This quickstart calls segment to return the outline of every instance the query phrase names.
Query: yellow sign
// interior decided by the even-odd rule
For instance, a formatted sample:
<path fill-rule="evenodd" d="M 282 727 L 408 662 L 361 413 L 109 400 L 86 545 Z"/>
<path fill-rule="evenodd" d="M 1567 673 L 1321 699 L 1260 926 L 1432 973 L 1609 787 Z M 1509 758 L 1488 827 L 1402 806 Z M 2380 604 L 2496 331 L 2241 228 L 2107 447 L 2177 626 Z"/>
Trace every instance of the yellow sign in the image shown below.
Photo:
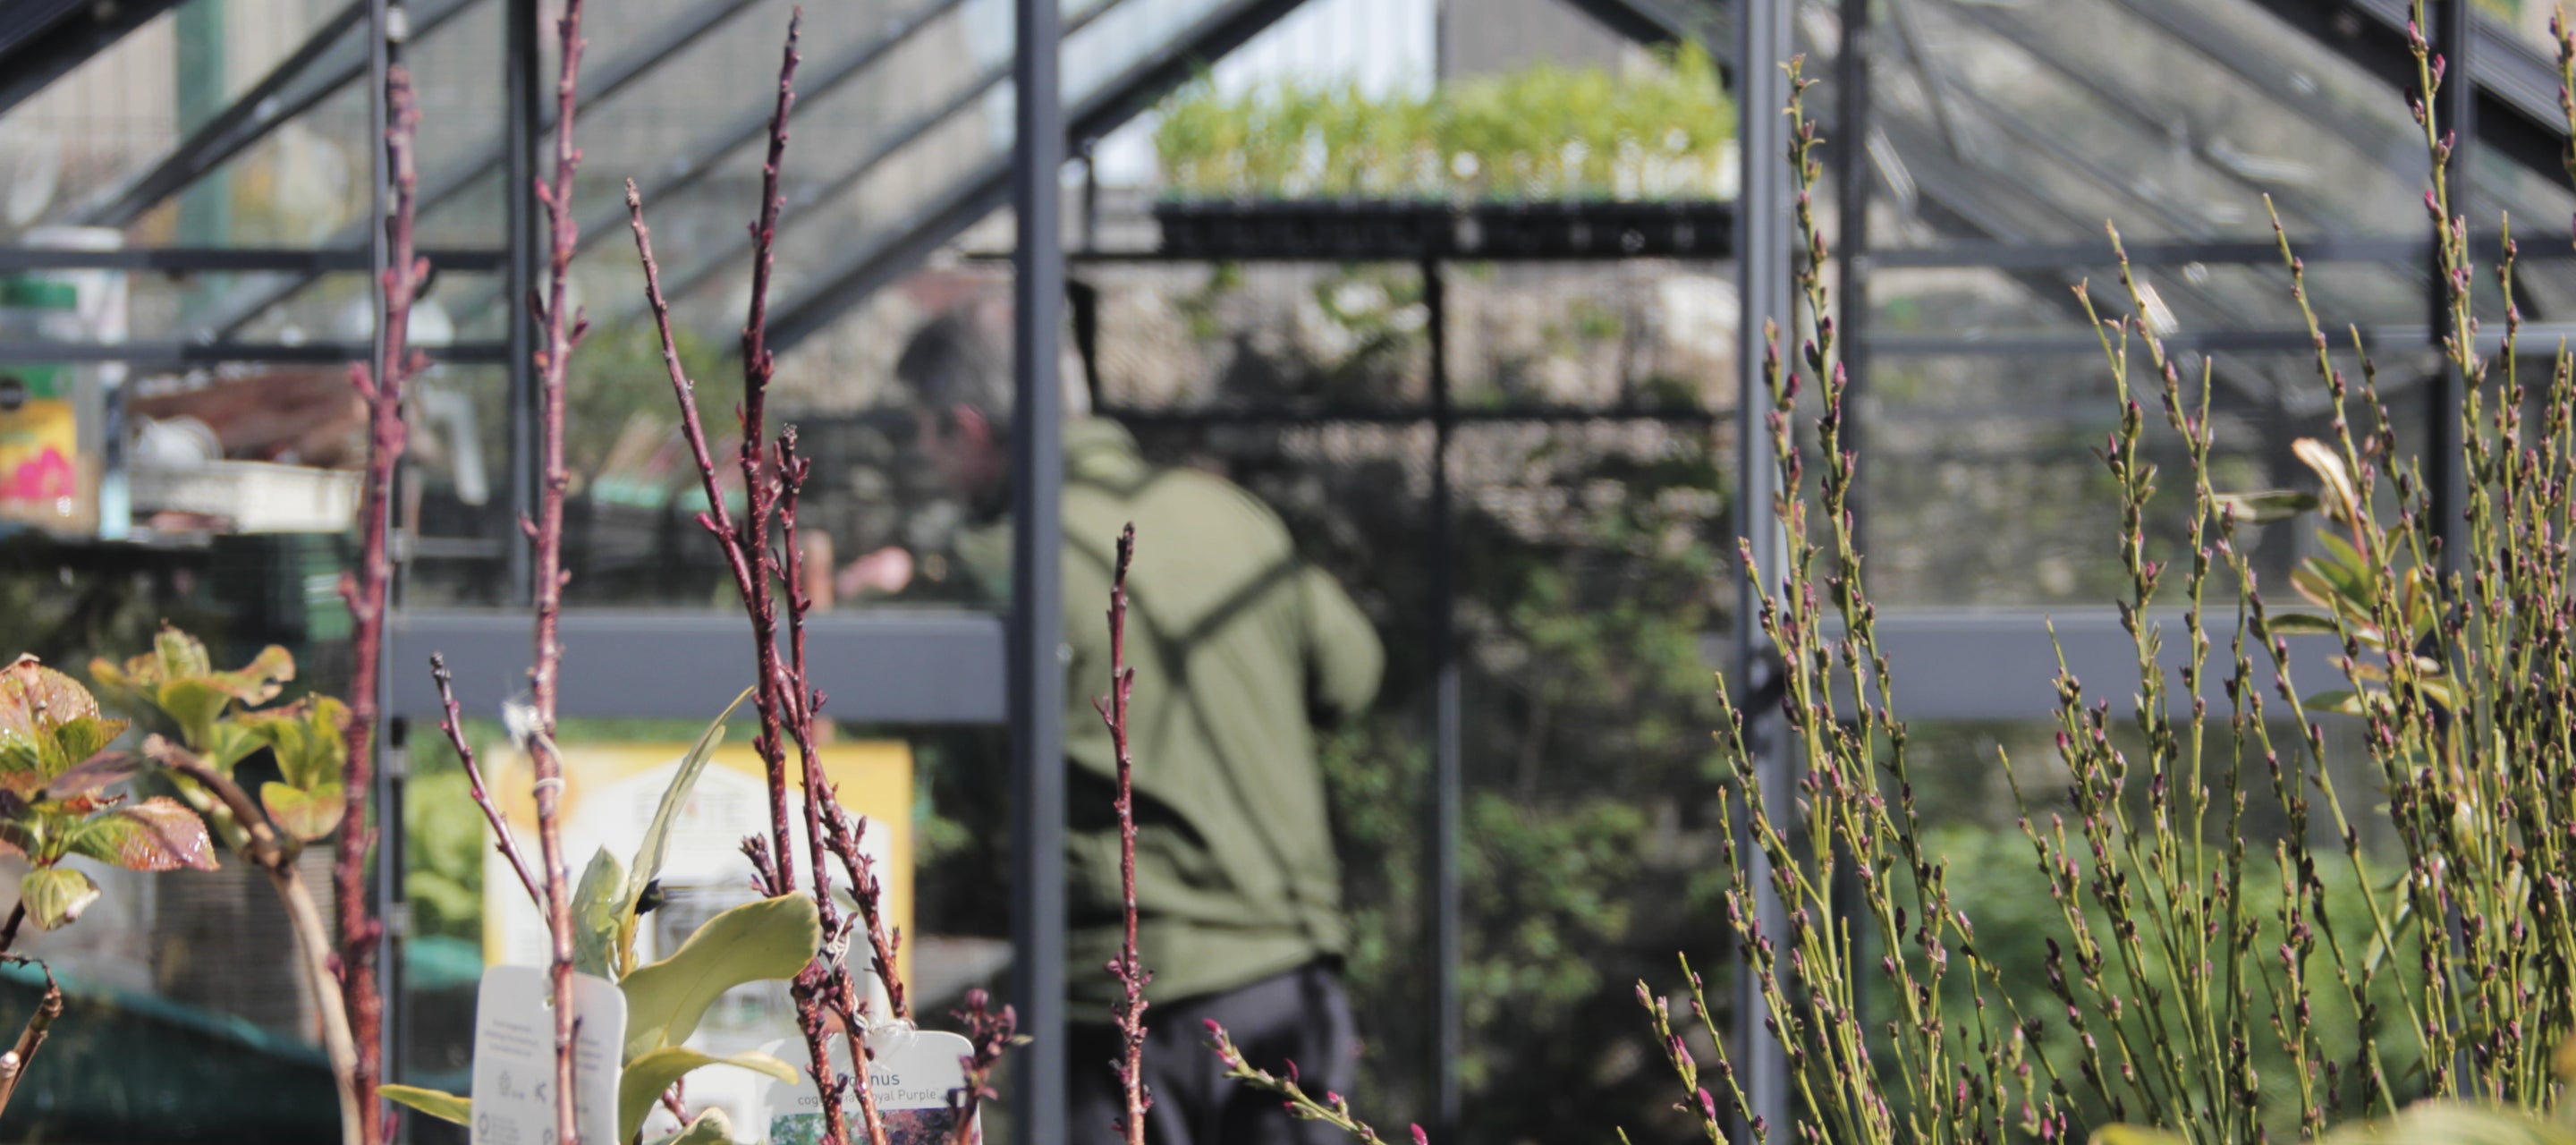
<path fill-rule="evenodd" d="M 718 747 L 675 823 L 660 879 L 665 903 L 639 924 L 635 953 L 641 962 L 663 957 L 713 914 L 756 897 L 742 843 L 746 836 L 772 837 L 764 765 L 748 743 Z M 687 744 L 565 744 L 562 836 L 567 865 L 574 880 L 603 846 L 623 862 L 631 861 Z M 841 805 L 862 822 L 861 847 L 872 859 L 882 888 L 886 924 L 913 934 L 912 755 L 901 742 L 861 741 L 821 745 L 818 750 L 825 780 L 835 788 Z M 487 850 L 485 880 L 485 957 L 488 964 L 542 964 L 549 956 L 543 921 L 504 858 Z M 535 812 L 525 756 L 505 760 L 495 781 L 504 814 L 533 865 L 538 863 Z M 791 751 L 788 761 L 792 838 L 803 888 L 811 886 L 797 760 Z M 909 945 L 899 955 L 898 974 L 909 980 Z M 853 954 L 853 968 L 864 964 L 864 950 Z"/>

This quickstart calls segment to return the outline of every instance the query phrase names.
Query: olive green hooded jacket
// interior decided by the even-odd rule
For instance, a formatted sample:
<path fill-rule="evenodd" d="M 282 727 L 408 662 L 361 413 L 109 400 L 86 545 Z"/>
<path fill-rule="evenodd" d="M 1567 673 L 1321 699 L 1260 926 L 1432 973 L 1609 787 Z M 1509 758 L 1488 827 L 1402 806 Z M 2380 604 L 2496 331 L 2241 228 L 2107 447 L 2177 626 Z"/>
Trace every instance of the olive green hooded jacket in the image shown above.
<path fill-rule="evenodd" d="M 1092 704 L 1110 690 L 1110 646 L 1106 612 L 1117 536 L 1132 521 L 1139 536 L 1129 579 L 1128 662 L 1136 670 L 1129 722 L 1138 826 L 1137 882 L 1141 952 L 1156 1000 L 1170 1002 L 1225 990 L 1346 951 L 1347 934 L 1313 720 L 1357 714 L 1374 699 L 1384 651 L 1370 622 L 1332 578 L 1302 561 L 1277 515 L 1250 494 L 1210 474 L 1148 465 L 1125 430 L 1107 421 L 1081 418 L 1065 425 L 1062 580 L 1067 634 L 1066 751 L 1070 764 L 1069 905 L 1070 993 L 1076 1020 L 1106 1021 L 1120 989 L 1103 966 L 1120 948 L 1123 924 L 1113 742 Z M 1007 598 L 1009 530 L 1006 521 L 981 527 L 959 544 L 960 559 L 996 594 Z"/>

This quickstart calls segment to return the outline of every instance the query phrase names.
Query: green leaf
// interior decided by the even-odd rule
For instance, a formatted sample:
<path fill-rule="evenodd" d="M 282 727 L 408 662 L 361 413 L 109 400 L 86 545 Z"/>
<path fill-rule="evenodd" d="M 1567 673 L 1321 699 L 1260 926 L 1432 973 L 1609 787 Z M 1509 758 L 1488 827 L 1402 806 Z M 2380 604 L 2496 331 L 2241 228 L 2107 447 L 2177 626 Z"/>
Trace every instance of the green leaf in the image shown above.
<path fill-rule="evenodd" d="M 96 718 L 101 714 L 92 695 L 66 674 L 45 667 L 34 655 L 23 655 L 0 672 L 0 736 L 36 738 L 65 723 L 85 717 Z"/>
<path fill-rule="evenodd" d="M 218 720 L 210 727 L 208 741 L 196 749 L 202 758 L 222 773 L 229 775 L 234 766 L 266 745 L 265 739 L 256 728 L 237 720 Z"/>
<path fill-rule="evenodd" d="M 2346 1126 L 2321 1138 L 2322 1145 L 2569 1145 L 2576 1142 L 2576 1132 L 2528 1112 L 2478 1106 L 2456 1101 L 2429 1100 L 2415 1104 L 2387 1119 Z"/>
<path fill-rule="evenodd" d="M 2308 634 L 2331 636 L 2339 636 L 2341 631 L 2333 618 L 2322 613 L 2306 612 L 2280 612 L 2266 615 L 2266 624 L 2271 634 L 2284 636 Z"/>
<path fill-rule="evenodd" d="M 217 869 L 218 864 L 204 824 L 193 810 L 167 796 L 156 796 L 142 802 L 95 815 L 74 829 L 68 847 L 70 852 L 129 870 L 166 871 L 184 867 L 201 870 Z"/>
<path fill-rule="evenodd" d="M 2298 491 L 2275 490 L 2237 494 L 2221 494 L 2216 497 L 2217 507 L 2223 512 L 2232 512 L 2233 519 L 2241 523 L 2258 523 L 2283 519 L 2316 509 L 2321 504 L 2314 494 Z"/>
<path fill-rule="evenodd" d="M 260 795 L 262 804 L 272 822 L 282 831 L 302 841 L 311 842 L 327 837 L 346 816 L 345 786 L 336 780 L 305 790 L 276 782 L 263 784 Z"/>
<path fill-rule="evenodd" d="M 403 1085 L 385 1084 L 378 1087 L 379 1094 L 388 1100 L 440 1119 L 462 1125 L 470 1124 L 471 1103 L 469 1098 L 435 1090 Z"/>
<path fill-rule="evenodd" d="M 707 1109 L 680 1132 L 657 1140 L 653 1145 L 729 1145 L 732 1139 L 729 1120 L 720 1107 Z"/>
<path fill-rule="evenodd" d="M 2379 705 L 2388 702 L 2384 693 L 2372 692 L 2365 694 L 2343 689 L 2317 692 L 2304 698 L 2304 705 L 2313 710 L 2359 717 L 2365 715 L 2365 705 Z"/>
<path fill-rule="evenodd" d="M 606 847 L 598 850 L 580 878 L 572 903 L 576 970 L 614 981 L 613 955 L 628 912 L 620 900 L 626 881 L 624 866 Z"/>
<path fill-rule="evenodd" d="M 661 1094 L 682 1077 L 695 1070 L 710 1065 L 728 1065 L 751 1070 L 792 1084 L 799 1077 L 792 1066 L 769 1054 L 750 1050 L 721 1058 L 688 1047 L 670 1047 L 642 1054 L 624 1066 L 619 1085 L 619 1140 L 632 1140 Z"/>
<path fill-rule="evenodd" d="M 281 772 L 290 785 L 311 790 L 339 778 L 344 772 L 347 742 L 344 730 L 346 708 L 339 700 L 326 696 L 318 696 L 280 708 L 242 716 L 238 722 L 250 728 L 261 742 L 273 750 Z"/>
<path fill-rule="evenodd" d="M 2097 1129 L 2090 1138 L 2091 1145 L 2184 1145 L 2184 1139 L 2166 1131 L 2154 1128 L 2122 1124 L 2115 1124 Z"/>
<path fill-rule="evenodd" d="M 154 640 L 153 666 L 163 681 L 191 678 L 206 675 L 212 671 L 210 657 L 203 643 L 184 631 L 166 624 L 156 634 Z"/>
<path fill-rule="evenodd" d="M 92 715 L 76 717 L 65 721 L 54 729 L 53 736 L 59 759 L 63 761 L 65 772 L 97 755 L 127 729 L 127 722 Z"/>
<path fill-rule="evenodd" d="M 216 727 L 221 716 L 233 701 L 232 697 L 201 680 L 192 678 L 165 682 L 157 690 L 156 703 L 179 728 L 186 747 L 202 753 L 210 752 L 217 744 Z"/>
<path fill-rule="evenodd" d="M 101 891 L 85 873 L 68 867 L 50 866 L 29 871 L 21 880 L 21 900 L 30 918 L 40 930 L 53 930 L 75 921 L 86 907 L 100 897 Z"/>
<path fill-rule="evenodd" d="M 710 1004 L 725 991 L 748 982 L 793 977 L 815 956 L 822 939 L 814 901 L 801 895 L 786 895 L 736 906 L 709 919 L 669 957 L 637 969 L 620 983 L 630 1005 L 625 1055 L 627 1059 L 687 1040 Z"/>
<path fill-rule="evenodd" d="M 657 877 L 665 859 L 670 834 L 676 818 L 716 747 L 723 741 L 727 720 L 755 690 L 747 688 L 710 723 L 680 763 L 678 770 L 663 794 L 639 847 L 627 879 L 621 907 L 629 912 L 648 884 Z"/>

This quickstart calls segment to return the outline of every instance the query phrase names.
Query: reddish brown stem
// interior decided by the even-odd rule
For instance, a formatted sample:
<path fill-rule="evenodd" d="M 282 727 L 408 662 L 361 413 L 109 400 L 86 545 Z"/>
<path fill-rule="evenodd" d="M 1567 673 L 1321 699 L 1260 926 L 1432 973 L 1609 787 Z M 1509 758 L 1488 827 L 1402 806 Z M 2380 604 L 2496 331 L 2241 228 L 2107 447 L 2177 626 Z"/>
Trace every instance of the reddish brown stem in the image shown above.
<path fill-rule="evenodd" d="M 695 385 L 680 360 L 639 194 L 630 180 L 627 189 L 630 223 L 644 271 L 647 298 L 662 344 L 664 364 L 679 407 L 682 428 L 710 505 L 699 521 L 719 542 L 751 624 L 758 678 L 756 705 L 761 727 L 754 745 L 764 764 L 771 814 L 769 837 L 745 840 L 764 894 L 783 895 L 798 888 L 787 754 L 791 741 L 798 755 L 812 892 L 824 930 L 834 938 L 790 989 L 822 1100 L 826 1141 L 848 1141 L 840 1094 L 853 1085 L 873 1144 L 886 1140 L 866 1079 L 864 1025 L 841 951 L 849 937 L 827 874 L 826 806 L 832 801 L 816 748 L 815 721 L 824 698 L 810 686 L 803 649 L 804 616 L 810 604 L 799 587 L 802 553 L 794 547 L 796 505 L 809 468 L 796 454 L 792 428 L 772 444 L 765 429 L 765 398 L 775 367 L 766 343 L 766 309 L 777 217 L 784 204 L 779 186 L 794 92 L 802 9 L 790 21 L 770 125 L 759 218 L 752 226 L 755 260 L 750 305 L 742 335 L 744 383 L 738 462 L 743 480 L 744 514 L 737 520 L 727 504 L 696 401 Z M 844 1076 L 832 1064 L 829 1039 L 836 1016 L 850 1041 L 856 1077 Z M 785 583 L 789 650 L 783 659 L 779 647 L 779 585 Z M 783 531 L 788 541 L 783 555 L 771 542 Z"/>
<path fill-rule="evenodd" d="M 1113 1009 L 1124 1053 L 1117 1067 L 1124 1091 L 1123 1130 L 1130 1145 L 1145 1144 L 1145 1117 L 1152 1099 L 1145 1091 L 1142 1069 L 1146 1032 L 1143 1016 L 1148 1006 L 1144 990 L 1152 975 L 1142 965 L 1138 949 L 1138 910 L 1135 862 L 1137 838 L 1132 795 L 1132 766 L 1128 716 L 1135 672 L 1125 663 L 1124 640 L 1128 603 L 1126 580 L 1134 551 L 1135 529 L 1131 521 L 1118 538 L 1108 619 L 1111 645 L 1112 692 L 1094 703 L 1112 736 L 1117 768 L 1116 811 L 1120 825 L 1124 936 L 1122 951 L 1106 967 L 1120 980 L 1125 994 Z"/>
<path fill-rule="evenodd" d="M 38 967 L 46 982 L 45 990 L 14 1046 L 0 1061 L 0 1112 L 5 1110 L 63 1008 L 63 996 L 46 963 L 36 959 L 23 959 Z"/>
<path fill-rule="evenodd" d="M 981 988 L 970 989 L 965 996 L 963 1008 L 951 1013 L 961 1025 L 972 1052 L 961 1060 L 965 1084 L 950 1095 L 950 1105 L 956 1116 L 949 1145 L 981 1145 L 975 1117 L 982 1102 L 999 1096 L 990 1086 L 990 1078 L 1006 1050 L 1018 1040 L 1015 1009 L 1005 1004 L 997 1013 L 991 1009 L 989 995 Z"/>
<path fill-rule="evenodd" d="M 912 1017 L 904 987 L 896 970 L 901 935 L 885 925 L 882 915 L 883 888 L 870 859 L 859 846 L 865 823 L 854 827 L 847 814 L 834 799 L 827 801 L 826 831 L 830 850 L 839 861 L 851 885 L 871 947 L 872 970 L 886 989 L 892 1018 L 908 1022 Z"/>
<path fill-rule="evenodd" d="M 403 414 L 403 387 L 424 363 L 408 346 L 408 322 L 419 284 L 428 271 L 414 244 L 416 171 L 414 142 L 420 114 L 406 65 L 396 62 L 386 72 L 387 128 L 383 142 L 390 171 L 391 211 L 385 220 L 388 257 L 382 280 L 381 353 L 368 367 L 352 368 L 352 379 L 368 406 L 369 445 L 359 526 L 360 551 L 353 575 L 343 581 L 342 592 L 353 618 L 353 657 L 343 774 L 345 811 L 334 854 L 333 879 L 340 936 L 339 987 L 356 1055 L 352 1085 L 360 1115 L 356 1143 L 371 1145 L 386 1139 L 387 1118 L 375 1095 L 380 1078 L 382 999 L 376 984 L 375 954 L 382 931 L 371 910 L 367 859 L 374 840 L 369 815 L 379 672 L 392 571 L 389 547 L 394 479 L 408 439 Z"/>
<path fill-rule="evenodd" d="M 5 922 L 0 924 L 0 953 L 5 953 L 12 947 L 26 916 L 25 904 L 21 901 L 13 907 Z"/>
<path fill-rule="evenodd" d="M 567 315 L 569 264 L 576 250 L 578 227 L 572 201 L 580 153 L 573 143 L 578 70 L 585 45 L 580 33 L 582 0 L 567 0 L 557 26 L 560 45 L 552 182 L 539 181 L 533 189 L 550 223 L 550 264 L 544 299 L 535 312 L 543 341 L 533 364 L 538 374 L 540 483 L 537 520 L 533 524 L 536 622 L 532 693 L 537 733 L 531 745 L 548 931 L 555 1045 L 556 1140 L 564 1145 L 578 1145 L 574 1048 L 575 1018 L 571 1000 L 574 952 L 568 868 L 559 831 L 563 765 L 554 743 L 562 650 L 559 633 L 562 591 L 567 578 L 562 551 L 564 502 L 569 482 L 565 453 L 568 359 L 587 326 L 577 315 Z"/>
<path fill-rule="evenodd" d="M 432 673 L 445 713 L 439 726 L 458 755 L 469 784 L 470 796 L 494 831 L 495 847 L 509 862 L 532 901 L 541 911 L 545 909 L 545 898 L 538 879 L 528 864 L 507 821 L 490 795 L 474 751 L 463 735 L 461 709 L 452 692 L 452 673 L 445 664 L 441 654 L 433 653 L 431 657 Z"/>

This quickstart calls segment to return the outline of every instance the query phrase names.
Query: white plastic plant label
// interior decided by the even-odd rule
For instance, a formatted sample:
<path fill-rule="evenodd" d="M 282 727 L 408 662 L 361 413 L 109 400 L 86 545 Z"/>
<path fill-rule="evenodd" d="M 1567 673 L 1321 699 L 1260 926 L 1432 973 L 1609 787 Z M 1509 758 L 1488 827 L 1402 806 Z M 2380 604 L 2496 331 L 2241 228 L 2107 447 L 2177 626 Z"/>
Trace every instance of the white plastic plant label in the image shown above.
<path fill-rule="evenodd" d="M 554 1021 L 548 1003 L 549 969 L 530 966 L 492 966 L 485 970 L 478 992 L 473 1048 L 471 1145 L 558 1145 L 555 1092 Z M 617 1145 L 619 1064 L 627 1020 L 625 997 L 615 985 L 594 976 L 575 974 L 571 985 L 575 1016 L 575 1122 L 582 1145 Z"/>
<path fill-rule="evenodd" d="M 956 1033 L 884 1027 L 871 1034 L 877 1050 L 869 1069 L 870 1088 L 891 1145 L 943 1145 L 955 1139 L 956 1112 L 951 1099 L 966 1085 L 963 1060 L 973 1052 L 969 1041 Z M 824 1127 L 817 1090 L 809 1074 L 789 1095 L 782 1108 L 774 1108 L 769 1130 L 770 1145 L 815 1145 L 822 1140 Z M 864 1140 L 862 1112 L 854 1094 L 845 1097 L 845 1121 L 852 1140 Z M 980 1112 L 977 1127 L 967 1140 L 980 1141 Z"/>

